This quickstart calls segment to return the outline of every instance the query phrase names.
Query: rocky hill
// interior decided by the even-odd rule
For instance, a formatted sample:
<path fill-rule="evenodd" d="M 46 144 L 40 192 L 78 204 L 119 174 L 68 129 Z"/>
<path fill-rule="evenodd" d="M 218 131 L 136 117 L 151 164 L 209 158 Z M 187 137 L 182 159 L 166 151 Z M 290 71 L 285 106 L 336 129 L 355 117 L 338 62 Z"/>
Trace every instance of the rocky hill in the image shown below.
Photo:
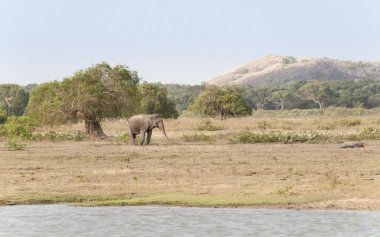
<path fill-rule="evenodd" d="M 260 58 L 248 63 L 208 81 L 209 84 L 221 86 L 224 85 L 242 85 L 246 84 L 257 85 L 285 85 L 292 81 L 309 80 L 339 80 L 362 79 L 380 79 L 380 62 L 356 61 L 344 61 L 327 58 L 297 58 L 289 56 L 265 56 L 267 57 Z"/>

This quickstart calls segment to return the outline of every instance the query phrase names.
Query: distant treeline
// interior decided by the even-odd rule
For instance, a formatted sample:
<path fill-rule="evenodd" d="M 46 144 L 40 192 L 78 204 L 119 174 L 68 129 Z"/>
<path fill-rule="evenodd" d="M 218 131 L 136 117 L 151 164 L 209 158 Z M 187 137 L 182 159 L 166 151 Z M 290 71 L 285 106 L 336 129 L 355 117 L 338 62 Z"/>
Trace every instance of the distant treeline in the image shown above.
<path fill-rule="evenodd" d="M 380 106 L 380 81 L 370 80 L 356 80 L 334 81 L 324 81 L 316 80 L 314 81 L 301 81 L 290 83 L 287 87 L 255 86 L 246 85 L 244 86 L 235 86 L 234 89 L 239 91 L 248 106 L 255 110 L 260 109 L 272 110 L 291 109 L 301 109 L 322 108 L 330 106 L 352 108 L 357 107 L 370 109 Z M 176 104 L 176 108 L 180 113 L 185 110 L 192 104 L 194 100 L 206 87 L 206 85 L 198 85 L 192 86 L 188 85 L 168 84 L 170 85 L 162 85 L 167 88 L 169 98 Z"/>
<path fill-rule="evenodd" d="M 272 87 L 240 87 L 243 97 L 248 105 L 254 109 L 265 109 L 269 110 L 282 109 L 299 109 L 322 108 L 330 106 L 352 108 L 357 107 L 370 109 L 380 106 L 380 81 L 370 80 L 355 80 L 333 81 L 323 81 L 318 80 L 314 81 L 304 81 L 294 82 L 285 87 L 280 87 L 276 88 Z"/>
<path fill-rule="evenodd" d="M 370 80 L 321 81 L 317 80 L 314 81 L 302 81 L 294 82 L 285 87 L 254 86 L 246 85 L 233 87 L 233 89 L 239 92 L 247 105 L 254 110 L 260 109 L 271 110 L 298 109 L 322 108 L 330 106 L 352 108 L 356 107 L 363 108 L 371 108 L 380 107 L 380 81 Z M 150 91 L 154 89 L 161 88 L 161 94 L 166 94 L 168 99 L 165 106 L 154 105 L 155 108 L 160 107 L 170 108 L 174 105 L 179 114 L 188 109 L 198 95 L 209 86 L 205 84 L 197 85 L 163 84 L 159 83 L 155 84 L 147 83 L 155 87 L 149 87 L 144 83 L 140 85 L 140 90 L 144 89 Z M 16 84 L 0 84 L 0 123 L 5 117 L 14 115 L 19 116 L 23 115 L 28 104 L 31 91 L 39 85 L 31 84 L 24 87 Z M 176 113 L 170 112 L 169 117 Z M 151 101 L 155 101 L 154 96 Z M 145 90 L 143 94 L 148 93 Z"/>

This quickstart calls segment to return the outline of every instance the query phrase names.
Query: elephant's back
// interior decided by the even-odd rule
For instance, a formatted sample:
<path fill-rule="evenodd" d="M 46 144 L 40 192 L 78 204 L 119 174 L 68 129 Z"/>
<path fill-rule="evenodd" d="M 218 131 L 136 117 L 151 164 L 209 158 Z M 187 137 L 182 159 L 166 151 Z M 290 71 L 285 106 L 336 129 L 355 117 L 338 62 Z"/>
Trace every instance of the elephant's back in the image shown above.
<path fill-rule="evenodd" d="M 145 127 L 146 120 L 146 116 L 142 114 L 138 114 L 133 116 L 128 119 L 128 125 L 130 129 L 133 133 L 139 133 L 142 128 Z"/>
<path fill-rule="evenodd" d="M 135 115 L 127 119 L 128 122 L 139 121 L 144 119 L 146 115 L 142 114 L 137 114 L 139 115 Z"/>

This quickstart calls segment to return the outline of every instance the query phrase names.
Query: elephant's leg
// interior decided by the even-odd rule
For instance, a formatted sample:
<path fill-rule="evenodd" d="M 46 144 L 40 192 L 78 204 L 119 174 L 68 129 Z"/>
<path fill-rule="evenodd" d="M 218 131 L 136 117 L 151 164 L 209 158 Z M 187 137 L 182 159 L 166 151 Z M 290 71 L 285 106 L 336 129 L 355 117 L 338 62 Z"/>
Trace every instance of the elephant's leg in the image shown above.
<path fill-rule="evenodd" d="M 135 145 L 135 139 L 136 135 L 130 130 L 132 129 L 129 129 L 130 141 L 130 145 Z"/>
<path fill-rule="evenodd" d="M 152 130 L 148 130 L 147 133 L 147 145 L 149 145 L 151 138 L 152 134 Z"/>
<path fill-rule="evenodd" d="M 132 139 L 131 137 L 132 141 L 132 144 L 135 145 L 136 145 L 136 134 L 132 134 Z"/>
<path fill-rule="evenodd" d="M 145 133 L 147 132 L 143 131 L 139 134 L 141 135 L 141 140 L 140 145 L 143 145 L 145 138 Z"/>

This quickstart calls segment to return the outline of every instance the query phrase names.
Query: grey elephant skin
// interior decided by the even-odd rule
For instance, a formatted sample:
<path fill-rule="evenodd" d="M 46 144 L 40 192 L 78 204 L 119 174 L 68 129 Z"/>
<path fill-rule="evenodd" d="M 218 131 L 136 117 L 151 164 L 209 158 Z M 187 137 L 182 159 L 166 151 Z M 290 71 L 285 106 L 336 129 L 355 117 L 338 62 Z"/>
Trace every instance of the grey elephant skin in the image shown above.
<path fill-rule="evenodd" d="M 145 140 L 145 135 L 147 135 L 147 140 L 146 144 L 149 145 L 151 138 L 152 134 L 152 130 L 155 128 L 159 128 L 163 133 L 167 140 L 170 142 L 170 141 L 166 134 L 163 121 L 160 115 L 158 114 L 138 114 L 140 115 L 135 115 L 129 118 L 128 120 L 130 139 L 131 137 L 131 145 L 136 145 L 136 135 L 140 133 L 141 137 L 140 145 L 143 145 Z"/>

